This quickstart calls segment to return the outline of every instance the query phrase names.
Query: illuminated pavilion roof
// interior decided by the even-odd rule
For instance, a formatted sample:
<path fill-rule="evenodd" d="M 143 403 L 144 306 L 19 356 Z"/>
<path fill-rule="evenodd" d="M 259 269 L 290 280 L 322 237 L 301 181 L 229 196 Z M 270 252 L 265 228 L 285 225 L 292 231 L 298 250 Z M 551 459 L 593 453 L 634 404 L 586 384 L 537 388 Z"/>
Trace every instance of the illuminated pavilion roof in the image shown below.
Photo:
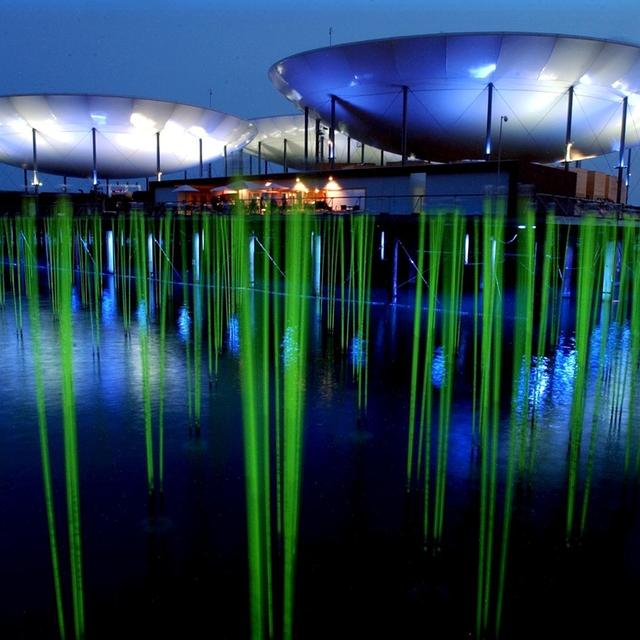
<path fill-rule="evenodd" d="M 640 47 L 591 38 L 527 33 L 463 33 L 402 37 L 346 44 L 296 54 L 275 63 L 268 72 L 276 88 L 301 109 L 308 107 L 327 123 L 331 117 L 331 102 L 334 95 L 336 128 L 367 144 L 398 152 L 402 149 L 403 86 L 407 86 L 407 152 L 435 162 L 485 158 L 487 137 L 491 140 L 495 158 L 500 122 L 503 126 L 501 157 L 548 162 L 564 159 L 568 115 L 571 111 L 570 157 L 574 160 L 619 150 L 624 97 L 628 98 L 626 146 L 638 144 L 640 137 Z M 486 136 L 489 97 L 491 93 L 491 136 Z M 568 97 L 573 93 L 571 110 Z"/>
<path fill-rule="evenodd" d="M 159 131 L 160 163 L 162 173 L 174 172 L 200 164 L 200 141 L 202 141 L 202 162 L 208 162 L 222 155 L 226 144 L 229 151 L 242 147 L 255 135 L 255 129 L 249 122 L 216 110 L 171 102 L 125 97 L 68 94 L 64 95 L 28 95 L 0 97 L 0 162 L 31 169 L 33 165 L 33 130 L 36 130 L 37 168 L 41 172 L 88 178 L 93 172 L 93 128 L 95 132 L 96 167 L 99 178 L 123 178 L 156 175 Z"/>
<path fill-rule="evenodd" d="M 256 118 L 250 121 L 256 126 L 256 135 L 245 148 L 254 155 L 258 155 L 258 142 L 260 142 L 260 154 L 262 159 L 282 165 L 284 156 L 284 140 L 287 139 L 287 166 L 300 170 L 305 168 L 304 147 L 304 115 L 285 115 Z M 362 156 L 362 143 L 352 138 L 349 161 L 353 164 L 363 163 L 380 164 L 380 148 L 365 145 L 363 161 Z M 336 130 L 335 139 L 335 163 L 347 163 L 347 146 L 349 142 L 348 136 Z M 315 142 L 315 120 L 310 117 L 308 136 L 308 155 L 309 165 L 313 166 L 316 157 Z M 319 155 L 326 162 L 329 158 L 328 140 L 329 141 L 328 125 L 321 123 L 322 138 L 319 147 L 324 149 Z M 384 162 L 400 162 L 401 155 L 385 151 Z"/>

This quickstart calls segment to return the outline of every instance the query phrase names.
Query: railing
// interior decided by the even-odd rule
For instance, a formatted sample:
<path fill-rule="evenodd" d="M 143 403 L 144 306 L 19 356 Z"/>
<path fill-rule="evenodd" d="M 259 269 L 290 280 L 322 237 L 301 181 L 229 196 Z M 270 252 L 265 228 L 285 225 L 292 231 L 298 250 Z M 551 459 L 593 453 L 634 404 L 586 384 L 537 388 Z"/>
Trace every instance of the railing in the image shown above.
<path fill-rule="evenodd" d="M 362 212 L 377 214 L 410 214 L 424 211 L 441 212 L 459 211 L 468 215 L 477 215 L 482 213 L 486 195 L 482 193 L 467 195 L 446 194 L 438 195 L 365 195 L 327 196 L 323 199 L 310 196 L 288 198 L 284 201 L 281 197 L 267 198 L 246 198 L 240 200 L 248 212 L 257 214 L 285 212 L 299 206 L 303 206 L 319 213 L 332 213 L 336 214 Z M 165 202 L 163 208 L 186 212 L 209 211 L 223 213 L 230 213 L 236 201 L 230 198 L 203 204 L 184 202 Z"/>
<path fill-rule="evenodd" d="M 640 219 L 640 207 L 616 203 L 606 200 L 596 200 L 556 196 L 548 194 L 536 194 L 535 201 L 539 212 L 543 213 L 553 210 L 556 216 L 569 217 L 581 217 L 587 215 L 596 215 L 601 218 L 614 220 L 633 219 Z"/>

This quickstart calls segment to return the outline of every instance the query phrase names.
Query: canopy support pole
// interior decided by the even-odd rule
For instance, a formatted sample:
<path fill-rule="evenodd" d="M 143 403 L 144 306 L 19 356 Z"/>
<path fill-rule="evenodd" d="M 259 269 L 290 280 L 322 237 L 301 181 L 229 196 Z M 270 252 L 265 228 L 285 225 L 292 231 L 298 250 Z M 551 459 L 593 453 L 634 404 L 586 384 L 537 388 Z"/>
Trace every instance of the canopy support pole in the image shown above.
<path fill-rule="evenodd" d="M 331 169 L 335 169 L 335 124 L 336 126 L 335 118 L 336 96 L 331 94 L 331 118 L 329 136 L 330 143 L 329 156 L 330 165 Z"/>
<path fill-rule="evenodd" d="M 402 162 L 402 166 L 406 166 L 407 156 L 407 118 L 408 96 L 408 88 L 405 84 L 402 87 L 402 137 L 401 142 Z"/>
<path fill-rule="evenodd" d="M 96 138 L 96 130 L 94 126 L 92 129 L 92 178 L 93 188 L 96 189 L 98 184 L 97 167 L 97 161 Z"/>
<path fill-rule="evenodd" d="M 572 122 L 573 106 L 574 88 L 572 85 L 568 91 L 568 104 L 566 128 L 565 141 L 565 157 L 564 166 L 565 170 L 569 170 L 569 164 L 571 160 L 571 148 L 572 144 L 571 140 L 572 134 Z"/>
<path fill-rule="evenodd" d="M 160 133 L 158 130 L 156 133 L 156 171 L 157 181 L 160 182 L 162 177 L 161 166 L 160 143 Z"/>
<path fill-rule="evenodd" d="M 305 169 L 308 169 L 308 151 L 309 151 L 308 147 L 309 121 L 309 108 L 305 106 L 304 113 L 304 165 Z"/>
<path fill-rule="evenodd" d="M 487 85 L 488 92 L 487 105 L 486 136 L 485 137 L 485 160 L 489 161 L 491 156 L 492 136 L 492 119 L 493 97 L 493 90 L 494 86 L 492 82 Z"/>
<path fill-rule="evenodd" d="M 622 103 L 622 112 L 621 131 L 619 153 L 617 184 L 616 202 L 621 204 L 622 184 L 624 165 L 625 142 L 628 100 L 627 96 L 625 96 Z"/>
<path fill-rule="evenodd" d="M 33 174 L 32 185 L 34 188 L 34 192 L 38 194 L 39 188 L 39 182 L 37 172 L 37 149 L 36 132 L 35 128 L 32 128 L 32 168 Z"/>

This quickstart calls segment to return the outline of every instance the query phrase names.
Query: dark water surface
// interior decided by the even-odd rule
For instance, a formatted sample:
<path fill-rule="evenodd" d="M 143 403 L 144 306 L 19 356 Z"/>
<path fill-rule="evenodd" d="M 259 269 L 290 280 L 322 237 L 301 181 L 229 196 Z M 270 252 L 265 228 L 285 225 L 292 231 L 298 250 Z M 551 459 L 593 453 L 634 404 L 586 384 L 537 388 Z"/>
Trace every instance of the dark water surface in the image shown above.
<path fill-rule="evenodd" d="M 334 331 L 328 330 L 328 299 L 313 296 L 313 264 L 301 272 L 308 337 L 302 345 L 298 329 L 272 336 L 276 307 L 285 317 L 291 266 L 278 286 L 274 266 L 268 267 L 275 295 L 263 295 L 266 273 L 261 252 L 253 289 L 239 275 L 240 302 L 223 314 L 218 374 L 208 371 L 209 319 L 207 300 L 216 283 L 197 274 L 190 226 L 181 244 L 190 248 L 181 265 L 178 226 L 172 229 L 171 280 L 164 308 L 157 265 L 145 296 L 135 289 L 145 265 L 134 267 L 136 246 L 127 273 L 106 274 L 106 246 L 98 279 L 89 261 L 83 285 L 77 237 L 84 229 L 76 219 L 70 238 L 75 247 L 70 308 L 78 474 L 81 583 L 83 620 L 79 628 L 73 591 L 68 514 L 69 449 L 65 447 L 64 359 L 61 355 L 62 308 L 54 308 L 46 243 L 55 230 L 38 226 L 38 351 L 34 344 L 34 298 L 26 292 L 30 239 L 17 218 L 4 227 L 4 303 L 0 311 L 0 576 L 0 636 L 4 638 L 59 638 L 38 420 L 36 369 L 41 372 L 66 638 L 165 637 L 267 638 L 274 637 L 321 638 L 495 637 L 513 638 L 568 637 L 631 637 L 637 633 L 635 608 L 640 590 L 640 529 L 635 465 L 638 433 L 635 292 L 632 281 L 609 302 L 602 303 L 602 264 L 592 285 L 584 377 L 580 383 L 580 324 L 586 299 L 564 298 L 553 284 L 555 332 L 536 353 L 540 318 L 542 237 L 538 236 L 533 329 L 526 336 L 534 348 L 519 371 L 512 363 L 522 326 L 520 284 L 515 275 L 523 255 L 507 258 L 501 278 L 500 351 L 481 355 L 482 341 L 477 337 L 477 374 L 474 379 L 474 291 L 472 267 L 465 267 L 452 360 L 446 351 L 447 267 L 443 267 L 431 369 L 425 374 L 422 324 L 417 379 L 413 379 L 415 275 L 405 260 L 398 305 L 388 304 L 392 250 L 381 260 L 378 243 L 381 222 L 364 229 L 365 249 L 376 255 L 373 265 L 357 262 L 358 248 L 347 241 L 346 273 L 352 284 L 359 269 L 373 269 L 373 282 L 363 282 L 363 305 L 347 301 L 345 315 L 366 307 L 366 352 L 359 331 L 347 331 L 347 349 L 341 347 L 339 302 Z M 431 378 L 434 415 L 430 440 L 429 512 L 434 517 L 438 473 L 444 473 L 442 532 L 424 531 L 424 468 L 407 478 L 408 425 L 413 387 L 419 416 L 424 375 Z M 268 471 L 258 462 L 259 497 L 252 500 L 246 480 L 251 477 L 247 405 L 265 378 L 247 383 L 247 341 L 255 345 L 253 371 L 261 371 L 260 345 L 264 315 L 268 315 Z M 300 354 L 304 372 L 291 388 L 301 390 L 303 409 L 298 496 L 278 469 L 288 454 L 286 417 L 292 406 L 275 385 Z M 495 389 L 495 427 L 484 440 L 478 426 L 482 377 Z M 293 619 L 287 630 L 284 556 L 295 548 Z M 437 453 L 443 427 L 438 418 L 447 385 L 452 393 L 444 471 Z M 293 502 L 299 510 L 296 533 L 278 532 L 277 498 L 282 494 L 286 517 Z M 164 411 L 162 492 L 158 464 L 161 386 Z M 155 466 L 151 487 L 145 438 L 150 424 Z M 257 539 L 247 535 L 253 517 L 269 523 Z M 130 286 L 131 325 L 125 329 L 123 290 Z M 13 262 L 7 246 L 22 236 L 21 253 Z M 322 257 L 322 287 L 329 287 L 330 264 Z M 421 322 L 427 323 L 429 289 L 425 286 Z M 215 273 L 215 264 L 206 267 L 207 244 L 200 255 L 203 272 Z M 576 485 L 575 514 L 568 517 L 572 481 Z M 479 333 L 482 329 L 483 292 L 478 285 Z M 477 575 L 491 571 L 480 596 Z M 270 565 L 271 581 L 252 572 Z M 157 221 L 148 221 L 144 233 L 158 234 Z M 282 443 L 277 434 L 277 415 L 284 416 Z M 270 507 L 261 502 L 265 484 L 270 487 Z M 329 239 L 333 229 L 315 228 L 315 233 Z M 361 383 L 369 390 L 366 405 L 359 394 Z M 616 314 L 624 296 L 630 312 Z M 88 230 L 86 252 L 96 258 Z M 166 336 L 161 335 L 161 314 L 166 316 Z M 406 249 L 417 261 L 417 243 Z M 503 371 L 494 380 L 497 356 Z M 415 445 L 422 458 L 427 441 Z M 116 224 L 105 220 L 102 235 Z M 210 239 L 215 231 L 199 229 Z"/>

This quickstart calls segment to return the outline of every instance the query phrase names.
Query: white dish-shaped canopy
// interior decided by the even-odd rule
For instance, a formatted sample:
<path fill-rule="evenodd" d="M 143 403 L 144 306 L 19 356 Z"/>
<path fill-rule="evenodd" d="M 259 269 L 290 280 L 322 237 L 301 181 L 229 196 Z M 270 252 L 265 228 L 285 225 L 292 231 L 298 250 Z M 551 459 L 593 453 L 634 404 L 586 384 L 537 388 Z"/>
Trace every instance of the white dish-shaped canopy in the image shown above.
<path fill-rule="evenodd" d="M 156 175 L 159 131 L 160 167 L 163 174 L 178 171 L 200 164 L 200 141 L 202 141 L 202 162 L 208 162 L 222 155 L 226 144 L 229 151 L 243 147 L 255 134 L 254 128 L 249 122 L 216 110 L 171 102 L 125 97 L 68 94 L 64 95 L 27 95 L 0 97 L 0 162 L 33 169 L 33 130 L 36 141 L 37 169 L 44 172 L 79 177 L 90 177 L 93 170 L 93 128 L 95 132 L 96 167 L 98 178 L 124 178 Z"/>
<path fill-rule="evenodd" d="M 256 118 L 251 120 L 257 131 L 256 135 L 245 149 L 256 156 L 259 152 L 262 159 L 284 165 L 284 140 L 286 140 L 287 167 L 298 169 L 305 169 L 304 144 L 305 129 L 304 122 L 304 115 L 284 115 Z M 362 143 L 354 139 L 349 140 L 348 136 L 336 129 L 335 136 L 335 163 L 340 164 L 349 162 L 353 164 L 365 163 L 379 165 L 381 158 L 380 148 L 364 145 L 364 160 L 362 152 Z M 321 133 L 319 137 L 318 152 L 319 161 L 327 163 L 330 159 L 329 154 L 329 128 L 325 122 L 320 125 Z M 316 124 L 314 119 L 310 117 L 308 127 L 308 157 L 309 167 L 313 167 L 316 161 Z M 384 152 L 384 162 L 401 162 L 401 156 L 391 152 Z M 350 154 L 346 149 L 351 145 Z"/>
<path fill-rule="evenodd" d="M 308 107 L 328 122 L 331 116 L 331 95 L 335 96 L 336 127 L 365 143 L 400 153 L 402 146 L 403 87 L 407 87 L 407 152 L 429 160 L 448 161 L 485 158 L 489 89 L 492 84 L 491 137 L 493 158 L 497 153 L 500 122 L 504 125 L 500 145 L 502 158 L 519 158 L 547 162 L 565 159 L 570 87 L 573 91 L 570 155 L 573 160 L 619 150 L 624 97 L 628 97 L 627 146 L 640 142 L 640 47 L 591 38 L 527 33 L 466 33 L 403 37 L 347 44 L 297 54 L 275 63 L 268 72 L 277 89 L 300 108 Z"/>

